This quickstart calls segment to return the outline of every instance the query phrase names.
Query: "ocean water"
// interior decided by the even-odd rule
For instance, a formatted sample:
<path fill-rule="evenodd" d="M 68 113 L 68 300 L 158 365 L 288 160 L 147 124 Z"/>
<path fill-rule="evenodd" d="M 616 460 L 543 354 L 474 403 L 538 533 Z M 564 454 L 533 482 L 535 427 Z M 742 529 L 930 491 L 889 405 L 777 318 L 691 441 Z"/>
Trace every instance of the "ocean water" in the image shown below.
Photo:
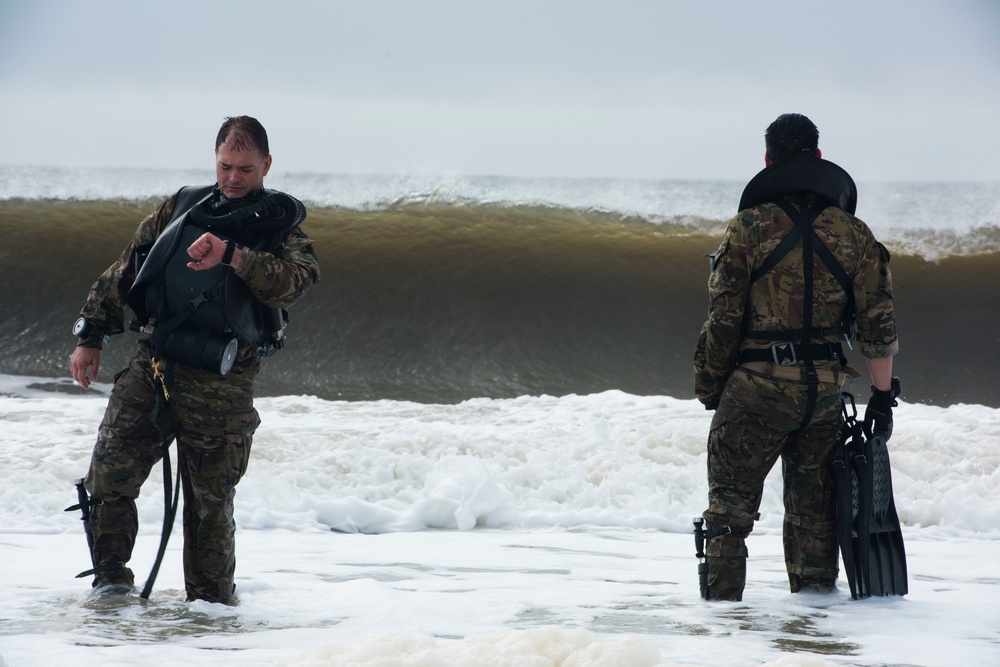
<path fill-rule="evenodd" d="M 314 238 L 324 277 L 292 311 L 288 348 L 260 376 L 261 395 L 306 393 L 329 399 L 452 402 L 479 397 L 585 394 L 617 389 L 640 395 L 690 396 L 692 348 L 707 311 L 707 255 L 715 249 L 739 199 L 742 183 L 710 182 L 276 174 L 267 183 L 304 199 L 310 212 L 303 228 Z M 1000 300 L 994 286 L 1000 278 L 1000 184 L 860 184 L 859 214 L 891 250 L 901 351 L 895 362 L 909 400 L 936 405 L 971 403 L 1000 406 L 1000 377 L 980 370 L 1000 366 Z M 61 377 L 72 342 L 66 335 L 93 281 L 119 254 L 141 218 L 181 184 L 210 182 L 211 173 L 128 170 L 56 170 L 0 167 L 0 269 L 9 288 L 0 292 L 1 373 Z M 123 365 L 134 349 L 131 333 L 116 338 L 104 356 L 108 369 Z M 851 362 L 861 368 L 864 360 L 852 353 Z"/>
<path fill-rule="evenodd" d="M 780 472 L 768 478 L 761 518 L 749 540 L 748 584 L 743 603 L 705 603 L 699 599 L 691 518 L 703 511 L 706 495 L 704 443 L 711 416 L 695 401 L 611 391 L 592 395 L 538 396 L 432 404 L 397 401 L 337 401 L 290 395 L 258 399 L 263 424 L 255 437 L 250 467 L 236 494 L 238 607 L 184 602 L 178 524 L 149 601 L 103 602 L 89 598 L 89 583 L 73 576 L 90 565 L 78 513 L 62 511 L 76 500 L 73 479 L 84 475 L 110 385 L 71 395 L 46 378 L 0 376 L 0 600 L 0 666 L 277 665 L 340 667 L 570 667 L 903 665 L 929 667 L 994 664 L 1000 655 L 1000 410 L 983 406 L 900 405 L 890 446 L 896 504 L 903 524 L 909 574 L 908 596 L 851 601 L 845 580 L 834 595 L 789 594 L 781 550 Z M 163 514 L 162 471 L 157 465 L 138 500 L 140 534 L 131 565 L 143 582 L 155 556 Z"/>
<path fill-rule="evenodd" d="M 398 175 L 371 175 L 292 173 L 271 171 L 266 186 L 288 192 L 314 207 L 374 211 L 410 204 L 429 203 L 464 205 L 500 204 L 510 206 L 538 206 L 579 211 L 605 211 L 656 222 L 705 223 L 706 228 L 720 232 L 733 213 L 745 182 L 615 179 L 530 178 L 420 174 Z M 983 248 L 968 232 L 1000 225 L 1000 183 L 987 182 L 891 183 L 859 183 L 858 215 L 886 242 L 911 253 L 925 253 L 928 259 L 997 250 L 995 235 L 993 245 Z M 209 170 L 184 170 L 20 167 L 0 165 L 0 201 L 17 200 L 141 201 L 149 198 L 161 199 L 175 192 L 181 185 L 214 182 L 214 173 Z M 940 239 L 943 235 L 954 234 L 956 245 L 935 249 L 930 241 L 906 246 L 908 234 Z"/>
<path fill-rule="evenodd" d="M 772 473 L 753 536 L 745 602 L 705 604 L 698 597 L 691 519 L 705 508 L 705 443 L 711 414 L 690 398 L 690 358 L 705 309 L 706 254 L 716 247 L 743 185 L 728 183 L 275 175 L 267 184 L 304 199 L 324 275 L 292 312 L 289 348 L 265 365 L 257 405 L 263 420 L 236 502 L 239 607 L 184 603 L 178 525 L 149 602 L 92 600 L 87 582 L 73 576 L 89 566 L 79 517 L 63 509 L 76 501 L 73 480 L 84 475 L 114 373 L 132 351 L 127 334 L 108 347 L 98 384 L 86 393 L 66 378 L 71 325 L 92 281 L 120 252 L 139 219 L 181 184 L 209 181 L 211 173 L 0 168 L 0 344 L 0 600 L 0 665 L 325 665 L 341 667 L 785 665 L 989 665 L 1000 661 L 1000 386 L 997 379 L 998 186 L 989 184 L 860 185 L 859 213 L 891 248 L 902 346 L 896 369 L 905 385 L 890 449 L 895 497 L 906 540 L 911 592 L 905 597 L 851 601 L 844 581 L 833 595 L 789 595 L 782 558 L 780 473 Z M 140 579 L 153 563 L 162 519 L 162 484 L 158 465 L 139 498 L 140 536 L 132 563 Z"/>

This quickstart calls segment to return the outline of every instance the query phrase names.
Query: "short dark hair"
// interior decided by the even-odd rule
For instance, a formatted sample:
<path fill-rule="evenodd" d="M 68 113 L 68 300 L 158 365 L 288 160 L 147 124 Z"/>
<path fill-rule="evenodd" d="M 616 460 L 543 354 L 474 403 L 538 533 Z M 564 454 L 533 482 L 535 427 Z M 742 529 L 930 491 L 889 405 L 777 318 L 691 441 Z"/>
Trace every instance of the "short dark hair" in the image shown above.
<path fill-rule="evenodd" d="M 819 131 L 815 124 L 807 117 L 801 114 L 793 113 L 788 113 L 780 116 L 769 125 L 765 133 L 765 147 L 767 153 L 774 162 L 792 157 L 802 151 L 810 151 L 814 153 L 818 148 Z"/>
<path fill-rule="evenodd" d="M 236 116 L 226 118 L 218 133 L 215 146 L 216 152 L 231 136 L 236 150 L 256 150 L 263 159 L 269 155 L 269 148 L 266 130 L 258 120 L 249 116 Z"/>

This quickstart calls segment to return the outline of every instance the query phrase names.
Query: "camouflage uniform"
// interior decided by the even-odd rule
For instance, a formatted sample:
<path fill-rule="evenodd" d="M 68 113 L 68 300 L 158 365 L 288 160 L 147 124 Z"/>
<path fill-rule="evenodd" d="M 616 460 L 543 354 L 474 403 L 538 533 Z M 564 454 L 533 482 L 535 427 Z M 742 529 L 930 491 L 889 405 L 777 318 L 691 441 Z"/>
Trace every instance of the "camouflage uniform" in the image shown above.
<path fill-rule="evenodd" d="M 169 394 L 179 433 L 165 410 L 154 411 L 160 384 L 154 379 L 150 339 L 143 337 L 128 367 L 116 374 L 114 388 L 102 422 L 85 485 L 96 503 L 91 515 L 95 567 L 130 560 L 138 528 L 135 500 L 153 465 L 161 459 L 163 438 L 175 437 L 183 494 L 184 564 L 187 598 L 227 603 L 234 602 L 235 538 L 233 507 L 236 486 L 247 468 L 253 434 L 260 422 L 253 404 L 253 381 L 260 367 L 254 348 L 241 340 L 235 364 L 225 377 L 176 363 Z M 270 307 L 290 307 L 319 277 L 319 268 L 309 238 L 297 228 L 289 233 L 279 255 L 244 249 L 244 264 L 235 274 L 244 280 L 256 297 Z M 177 198 L 175 194 L 142 222 L 122 256 L 95 282 L 81 315 L 98 328 L 112 335 L 124 331 L 124 298 L 136 278 L 135 249 L 154 242 L 169 221 Z M 95 576 L 94 586 L 135 583 L 133 572 L 128 567 Z M 101 347 L 100 339 L 85 339 L 78 344 L 88 347 Z"/>
<path fill-rule="evenodd" d="M 777 204 L 768 203 L 742 210 L 731 222 L 716 256 L 709 283 L 710 313 L 698 339 L 694 365 L 696 396 L 709 407 L 718 404 L 708 439 L 709 508 L 702 514 L 708 526 L 727 527 L 731 532 L 710 539 L 707 548 L 709 598 L 740 600 L 744 586 L 747 551 L 745 541 L 758 517 L 765 478 L 780 455 L 784 482 L 784 552 L 791 590 L 833 587 L 838 571 L 833 482 L 827 463 L 842 431 L 839 392 L 846 373 L 838 359 L 815 360 L 819 383 L 811 420 L 803 427 L 808 389 L 803 362 L 790 367 L 761 362 L 738 364 L 744 349 L 768 348 L 770 343 L 745 337 L 745 331 L 778 331 L 803 328 L 804 271 L 801 239 L 770 272 L 751 284 L 750 277 L 795 224 Z M 867 358 L 888 357 L 898 350 L 887 252 L 862 221 L 835 207 L 827 207 L 812 224 L 816 236 L 833 252 L 852 282 L 856 309 L 857 339 Z M 817 258 L 813 284 L 812 327 L 834 328 L 844 319 L 849 299 L 830 271 Z M 816 201 L 813 195 L 787 197 L 798 211 Z M 836 342 L 836 334 L 814 342 Z"/>

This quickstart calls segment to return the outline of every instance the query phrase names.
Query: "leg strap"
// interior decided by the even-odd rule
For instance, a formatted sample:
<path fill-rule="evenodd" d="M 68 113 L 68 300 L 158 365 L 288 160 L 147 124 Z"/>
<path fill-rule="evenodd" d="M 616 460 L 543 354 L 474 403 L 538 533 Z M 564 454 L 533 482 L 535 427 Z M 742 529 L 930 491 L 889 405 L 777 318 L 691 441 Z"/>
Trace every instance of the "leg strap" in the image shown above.
<path fill-rule="evenodd" d="M 112 572 L 126 568 L 124 561 L 118 561 L 116 562 L 99 566 L 93 568 L 82 572 L 76 575 L 75 578 L 82 578 L 93 575 L 95 576 Z"/>
<path fill-rule="evenodd" d="M 713 521 L 718 525 L 729 524 L 740 524 L 740 526 L 733 526 L 733 531 L 745 531 L 748 535 L 752 529 L 752 524 L 760 519 L 760 513 L 750 513 L 740 508 L 716 503 L 711 503 L 708 509 L 705 513 L 706 520 Z"/>
<path fill-rule="evenodd" d="M 839 573 L 839 569 L 829 569 L 825 568 L 809 567 L 798 565 L 790 565 L 787 569 L 790 574 L 798 575 L 809 581 L 830 582 L 835 581 Z"/>
<path fill-rule="evenodd" d="M 77 574 L 75 578 L 82 578 L 92 575 L 98 575 L 122 569 L 126 566 L 123 561 L 97 566 L 94 562 L 94 540 L 91 522 L 91 510 L 94 506 L 102 504 L 102 498 L 94 499 L 86 490 L 83 477 L 74 481 L 78 495 L 78 503 L 65 509 L 66 512 L 80 510 L 84 527 L 93 568 Z"/>

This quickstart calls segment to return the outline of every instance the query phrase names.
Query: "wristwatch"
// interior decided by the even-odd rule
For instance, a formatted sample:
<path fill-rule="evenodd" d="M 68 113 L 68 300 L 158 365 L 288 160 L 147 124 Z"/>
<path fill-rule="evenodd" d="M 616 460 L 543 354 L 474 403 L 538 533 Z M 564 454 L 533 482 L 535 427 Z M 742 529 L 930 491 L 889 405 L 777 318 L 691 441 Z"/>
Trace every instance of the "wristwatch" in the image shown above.
<path fill-rule="evenodd" d="M 93 325 L 83 317 L 80 317 L 75 323 L 72 330 L 72 334 L 82 339 L 101 339 L 105 344 L 111 340 L 104 330 L 98 328 Z"/>

